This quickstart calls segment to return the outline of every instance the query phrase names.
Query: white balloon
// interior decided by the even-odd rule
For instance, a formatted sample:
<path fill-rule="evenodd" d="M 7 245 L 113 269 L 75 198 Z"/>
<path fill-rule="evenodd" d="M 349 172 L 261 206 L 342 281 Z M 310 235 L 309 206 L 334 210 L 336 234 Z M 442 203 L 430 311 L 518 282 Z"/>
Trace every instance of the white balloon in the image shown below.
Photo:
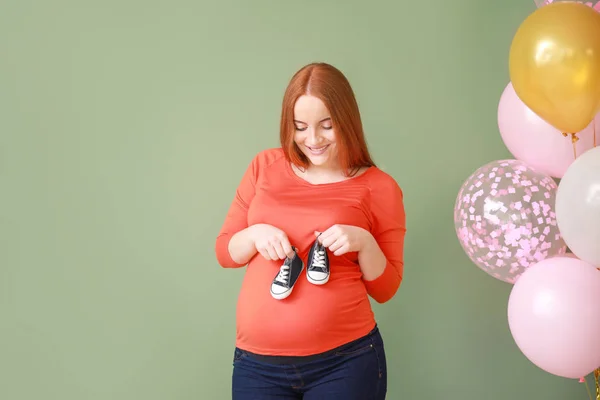
<path fill-rule="evenodd" d="M 600 266 L 600 147 L 595 147 L 578 156 L 566 171 L 558 186 L 556 197 L 555 209 L 558 228 L 566 244 L 575 255 L 582 260 L 597 267 Z"/>

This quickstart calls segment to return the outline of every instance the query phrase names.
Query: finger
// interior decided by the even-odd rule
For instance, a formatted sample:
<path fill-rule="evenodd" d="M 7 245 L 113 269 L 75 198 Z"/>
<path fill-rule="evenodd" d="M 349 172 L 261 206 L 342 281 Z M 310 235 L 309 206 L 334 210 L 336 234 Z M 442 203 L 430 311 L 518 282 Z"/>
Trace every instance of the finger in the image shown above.
<path fill-rule="evenodd" d="M 322 238 L 320 240 L 323 246 L 329 248 L 339 237 L 337 234 L 333 233 L 326 236 L 325 237 L 325 233 L 321 236 Z"/>
<path fill-rule="evenodd" d="M 330 251 L 335 252 L 346 244 L 348 242 L 341 237 L 336 240 L 329 246 L 328 247 Z"/>
<path fill-rule="evenodd" d="M 280 242 L 278 242 L 272 244 L 273 248 L 277 255 L 277 258 L 281 259 L 285 259 L 286 258 L 286 254 Z"/>
<path fill-rule="evenodd" d="M 279 259 L 279 256 L 277 254 L 277 253 L 272 245 L 268 245 L 266 248 L 267 253 L 268 253 L 271 260 L 275 260 Z"/>
<path fill-rule="evenodd" d="M 349 243 L 348 245 L 347 243 L 343 245 L 338 249 L 333 252 L 334 256 L 340 256 L 345 254 L 348 253 L 349 249 Z"/>
<path fill-rule="evenodd" d="M 267 260 L 271 260 L 271 258 L 268 252 L 264 249 L 261 249 L 257 251 L 261 254 L 261 256 Z"/>
<path fill-rule="evenodd" d="M 317 236 L 317 240 L 322 244 L 325 239 L 330 236 L 335 232 L 333 227 L 331 227 L 326 230 L 322 232 L 315 231 L 315 235 Z"/>
<path fill-rule="evenodd" d="M 289 257 L 292 258 L 294 255 L 295 254 L 290 242 L 288 242 L 290 241 L 286 239 L 281 241 L 281 245 L 285 254 Z"/>

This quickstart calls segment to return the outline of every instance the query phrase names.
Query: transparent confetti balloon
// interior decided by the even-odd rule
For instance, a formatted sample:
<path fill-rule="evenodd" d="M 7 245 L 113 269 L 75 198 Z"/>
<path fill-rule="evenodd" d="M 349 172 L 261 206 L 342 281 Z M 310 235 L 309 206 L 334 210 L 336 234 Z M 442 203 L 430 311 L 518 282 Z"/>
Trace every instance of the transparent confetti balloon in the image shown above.
<path fill-rule="evenodd" d="M 476 265 L 494 278 L 513 284 L 527 268 L 547 258 L 566 253 L 566 245 L 561 236 L 557 226 L 554 208 L 557 185 L 551 177 L 534 170 L 520 160 L 498 160 L 485 165 L 476 170 L 464 183 L 460 189 L 455 203 L 454 218 L 456 233 L 465 252 Z"/>

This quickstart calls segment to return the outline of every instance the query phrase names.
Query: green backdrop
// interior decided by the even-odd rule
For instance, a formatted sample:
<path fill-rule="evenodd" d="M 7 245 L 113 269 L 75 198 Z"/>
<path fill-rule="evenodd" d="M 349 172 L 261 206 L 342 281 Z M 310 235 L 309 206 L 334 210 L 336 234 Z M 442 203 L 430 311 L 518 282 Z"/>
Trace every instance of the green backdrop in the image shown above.
<path fill-rule="evenodd" d="M 214 257 L 214 241 L 242 173 L 257 150 L 277 145 L 280 104 L 285 86 L 296 69 L 311 61 L 328 61 L 346 72 L 358 96 L 371 149 L 377 163 L 396 178 L 405 192 L 408 226 L 405 280 L 396 298 L 384 305 L 373 304 L 389 351 L 389 399 L 501 400 L 586 399 L 584 385 L 544 373 L 523 357 L 513 342 L 507 326 L 506 307 L 510 286 L 485 275 L 466 258 L 455 236 L 451 213 L 461 182 L 482 163 L 509 156 L 497 131 L 496 114 L 500 94 L 508 82 L 507 59 L 511 37 L 522 20 L 535 8 L 532 0 L 377 1 L 199 0 L 143 1 L 2 1 L 0 27 L 0 400 L 146 400 L 229 399 L 235 329 L 235 302 L 244 270 L 221 270 Z"/>

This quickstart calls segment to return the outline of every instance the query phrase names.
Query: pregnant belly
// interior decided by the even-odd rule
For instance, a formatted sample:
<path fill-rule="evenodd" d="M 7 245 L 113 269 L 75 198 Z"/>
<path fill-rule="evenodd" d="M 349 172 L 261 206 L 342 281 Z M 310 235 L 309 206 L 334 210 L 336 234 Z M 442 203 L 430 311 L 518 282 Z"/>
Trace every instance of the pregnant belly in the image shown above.
<path fill-rule="evenodd" d="M 352 266 L 333 266 L 329 282 L 321 286 L 310 284 L 303 273 L 297 282 L 291 295 L 283 300 L 276 300 L 270 296 L 270 285 L 278 269 L 277 264 L 263 260 L 250 265 L 246 272 L 238 300 L 237 311 L 237 334 L 236 345 L 243 349 L 260 354 L 273 355 L 308 355 L 326 351 L 365 335 L 373 328 L 375 322 L 364 284 L 361 279 L 360 271 Z"/>

